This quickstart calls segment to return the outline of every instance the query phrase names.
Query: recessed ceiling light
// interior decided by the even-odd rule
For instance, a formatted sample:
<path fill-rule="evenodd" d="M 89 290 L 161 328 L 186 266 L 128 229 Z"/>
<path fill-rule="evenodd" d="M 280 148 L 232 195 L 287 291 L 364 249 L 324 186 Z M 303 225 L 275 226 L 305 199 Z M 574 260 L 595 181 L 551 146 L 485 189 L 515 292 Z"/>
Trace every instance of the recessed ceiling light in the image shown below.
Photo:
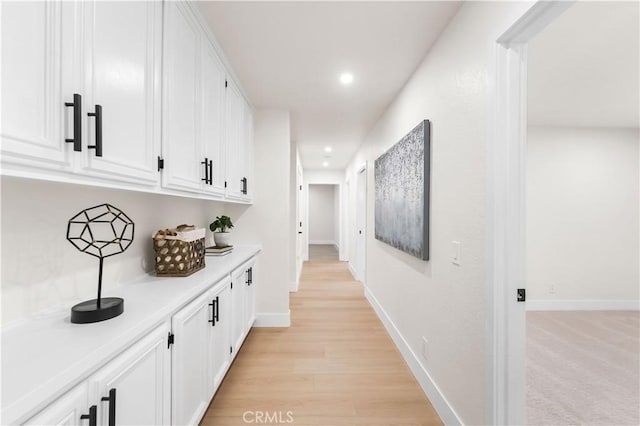
<path fill-rule="evenodd" d="M 322 164 L 323 167 L 328 167 L 329 165 L 328 161 L 324 161 Z"/>
<path fill-rule="evenodd" d="M 340 82 L 345 85 L 351 84 L 352 83 L 354 78 L 353 75 L 353 74 L 347 72 L 340 74 Z"/>
<path fill-rule="evenodd" d="M 326 153 L 330 153 L 332 152 L 332 148 L 329 146 L 328 146 L 324 148 L 324 150 Z"/>

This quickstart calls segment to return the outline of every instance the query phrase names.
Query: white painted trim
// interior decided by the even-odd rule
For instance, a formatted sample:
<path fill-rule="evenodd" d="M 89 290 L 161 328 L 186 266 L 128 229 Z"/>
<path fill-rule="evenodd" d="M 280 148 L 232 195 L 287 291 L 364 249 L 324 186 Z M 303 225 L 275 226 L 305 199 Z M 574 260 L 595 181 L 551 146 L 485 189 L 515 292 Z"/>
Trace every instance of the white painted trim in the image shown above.
<path fill-rule="evenodd" d="M 539 300 L 530 300 L 526 302 L 526 310 L 529 311 L 640 311 L 640 300 L 547 300 L 541 299 Z"/>
<path fill-rule="evenodd" d="M 288 327 L 291 325 L 290 316 L 290 310 L 286 313 L 257 313 L 255 322 L 253 326 L 256 327 Z"/>
<path fill-rule="evenodd" d="M 309 243 L 309 245 L 332 245 L 336 247 L 338 247 L 337 243 L 333 240 L 310 240 Z"/>
<path fill-rule="evenodd" d="M 290 287 L 289 291 L 292 292 L 297 292 L 298 290 L 299 285 L 297 281 L 293 281 L 291 282 L 290 283 Z"/>
<path fill-rule="evenodd" d="M 530 39 L 569 7 L 572 2 L 557 2 L 539 1 L 525 11 L 497 40 L 493 47 L 495 61 L 489 69 L 490 99 L 487 153 L 486 214 L 486 331 L 485 349 L 486 385 L 485 424 L 525 424 L 525 303 L 516 303 L 516 289 L 525 287 L 526 278 L 525 274 L 526 162 L 526 107 L 527 69 L 526 44 Z"/>
<path fill-rule="evenodd" d="M 463 425 L 462 421 L 426 369 L 420 362 L 416 355 L 393 322 L 389 317 L 372 293 L 365 287 L 365 296 L 384 325 L 409 367 L 427 397 L 433 406 L 443 422 L 447 425 Z"/>
<path fill-rule="evenodd" d="M 356 271 L 351 261 L 348 261 L 348 268 L 350 272 L 354 278 L 356 280 L 357 280 L 357 276 Z"/>

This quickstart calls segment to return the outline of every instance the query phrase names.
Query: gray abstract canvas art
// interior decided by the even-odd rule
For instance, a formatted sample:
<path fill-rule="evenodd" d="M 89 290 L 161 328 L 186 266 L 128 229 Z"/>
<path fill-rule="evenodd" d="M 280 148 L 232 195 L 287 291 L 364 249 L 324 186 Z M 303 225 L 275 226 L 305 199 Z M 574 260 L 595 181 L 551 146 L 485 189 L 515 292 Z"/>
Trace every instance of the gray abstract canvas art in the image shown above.
<path fill-rule="evenodd" d="M 424 120 L 375 161 L 375 238 L 423 260 L 429 260 L 429 175 L 430 153 L 430 121 Z"/>

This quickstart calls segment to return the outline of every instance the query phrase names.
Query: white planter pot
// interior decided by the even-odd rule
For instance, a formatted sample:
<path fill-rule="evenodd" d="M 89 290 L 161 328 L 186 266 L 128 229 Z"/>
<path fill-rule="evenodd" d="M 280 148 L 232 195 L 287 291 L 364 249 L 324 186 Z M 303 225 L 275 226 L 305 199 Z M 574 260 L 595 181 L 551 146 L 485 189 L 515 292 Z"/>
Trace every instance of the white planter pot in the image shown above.
<path fill-rule="evenodd" d="M 214 232 L 214 241 L 216 246 L 218 247 L 222 247 L 229 246 L 230 244 L 229 239 L 230 241 L 230 233 L 228 232 Z"/>

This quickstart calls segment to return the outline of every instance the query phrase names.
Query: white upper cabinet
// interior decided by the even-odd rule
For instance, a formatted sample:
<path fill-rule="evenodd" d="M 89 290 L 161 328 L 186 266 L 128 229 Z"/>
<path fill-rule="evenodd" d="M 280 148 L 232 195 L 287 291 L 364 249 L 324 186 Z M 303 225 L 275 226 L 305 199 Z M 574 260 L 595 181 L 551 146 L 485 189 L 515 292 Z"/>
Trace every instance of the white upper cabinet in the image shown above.
<path fill-rule="evenodd" d="M 157 156 L 160 152 L 161 83 L 160 78 L 162 35 L 162 2 L 140 1 L 119 2 L 109 1 L 83 2 L 84 12 L 84 100 L 87 113 L 82 117 L 86 124 L 88 154 L 83 165 L 86 171 L 138 182 L 145 181 L 153 184 L 158 183 Z M 88 116 L 93 112 L 97 116 Z"/>
<path fill-rule="evenodd" d="M 73 128 L 64 128 L 65 117 L 73 118 L 73 107 L 65 107 L 65 103 L 74 101 L 73 74 L 73 20 L 75 6 L 71 3 L 41 1 L 37 2 L 1 2 L 1 56 L 2 112 L 1 116 L 2 156 L 3 165 L 20 164 L 64 170 L 71 167 L 72 144 L 66 144 L 65 138 L 73 139 Z"/>
<path fill-rule="evenodd" d="M 202 98 L 201 133 L 204 157 L 208 168 L 203 187 L 204 192 L 224 195 L 225 187 L 226 164 L 224 154 L 224 127 L 226 70 L 209 42 L 205 40 L 202 44 L 202 62 L 201 66 L 202 72 Z"/>
<path fill-rule="evenodd" d="M 253 187 L 253 138 L 251 109 L 230 72 L 198 8 L 189 1 L 0 1 L 2 82 L 1 174 L 139 190 L 245 203 L 251 202 Z"/>
<path fill-rule="evenodd" d="M 165 165 L 162 175 L 162 183 L 164 187 L 181 190 L 197 191 L 201 189 L 206 167 L 204 160 L 200 138 L 200 87 L 201 31 L 193 13 L 186 3 L 182 2 L 165 2 L 163 69 L 163 137 L 162 148 Z"/>
<path fill-rule="evenodd" d="M 227 171 L 226 175 L 227 185 L 226 197 L 231 199 L 240 200 L 243 198 L 243 168 L 241 164 L 243 152 L 242 141 L 243 101 L 240 91 L 233 80 L 228 80 L 226 91 L 226 121 L 225 138 Z"/>
<path fill-rule="evenodd" d="M 156 159 L 160 145 L 160 66 L 162 23 L 162 4 L 158 2 L 75 2 L 38 1 L 34 2 L 2 2 L 2 119 L 3 165 L 21 165 L 31 167 L 31 171 L 42 169 L 93 176 L 109 181 L 114 180 L 154 186 L 158 181 Z"/>

